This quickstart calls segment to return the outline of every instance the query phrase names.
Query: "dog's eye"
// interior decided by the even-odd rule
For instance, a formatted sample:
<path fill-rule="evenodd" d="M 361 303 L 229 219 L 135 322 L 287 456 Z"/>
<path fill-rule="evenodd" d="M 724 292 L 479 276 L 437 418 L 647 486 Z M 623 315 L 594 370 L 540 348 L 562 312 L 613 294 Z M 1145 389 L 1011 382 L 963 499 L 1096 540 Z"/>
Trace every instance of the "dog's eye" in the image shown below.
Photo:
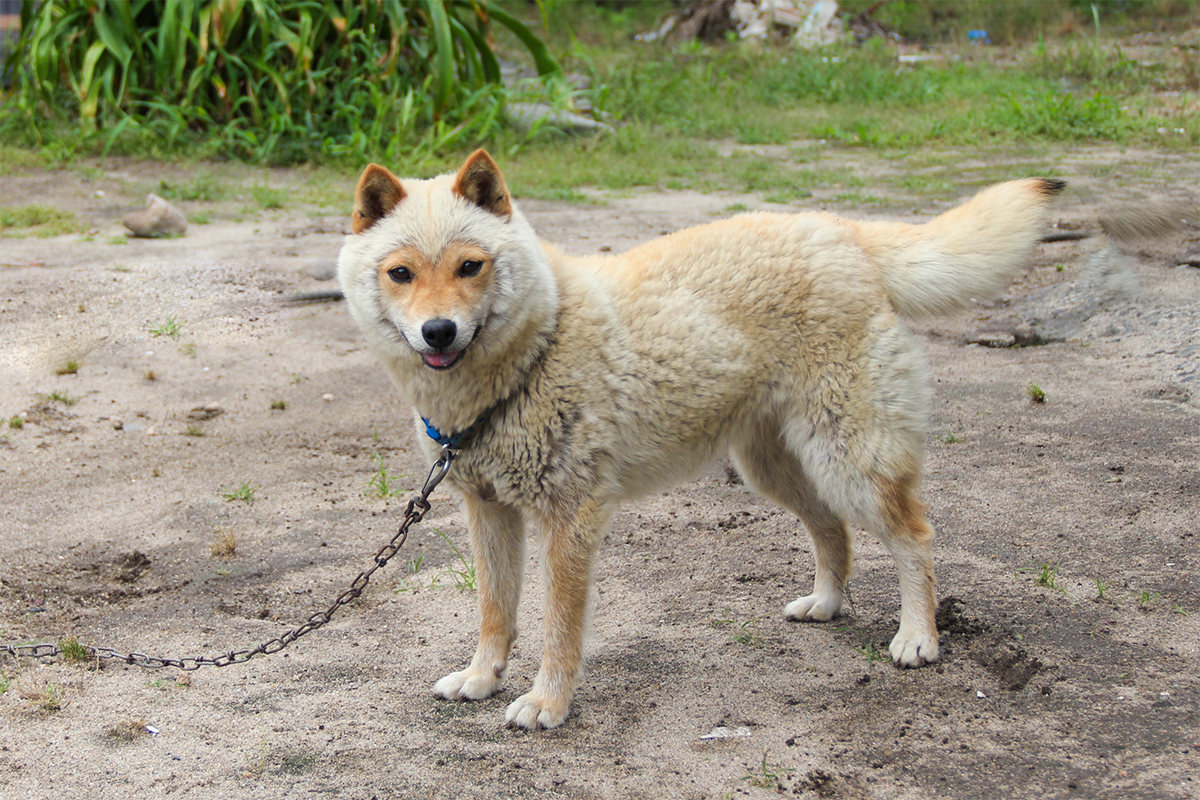
<path fill-rule="evenodd" d="M 388 275 L 391 280 L 397 283 L 409 283 L 412 279 L 412 275 L 409 269 L 405 267 L 396 267 L 388 270 Z"/>
<path fill-rule="evenodd" d="M 473 260 L 467 260 L 460 266 L 460 276 L 465 277 L 470 277 L 479 273 L 483 265 L 483 261 Z"/>

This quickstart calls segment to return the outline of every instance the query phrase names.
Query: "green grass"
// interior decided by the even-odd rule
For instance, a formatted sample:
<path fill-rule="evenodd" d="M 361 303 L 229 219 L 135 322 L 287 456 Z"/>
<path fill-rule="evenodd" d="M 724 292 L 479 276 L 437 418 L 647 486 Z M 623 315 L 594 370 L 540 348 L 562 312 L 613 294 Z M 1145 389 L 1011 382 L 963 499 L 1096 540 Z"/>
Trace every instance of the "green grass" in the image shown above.
<path fill-rule="evenodd" d="M 449 575 L 453 581 L 455 587 L 461 591 L 474 591 L 476 587 L 476 572 L 473 562 L 465 557 L 449 536 L 439 529 L 433 529 L 448 545 L 458 562 L 458 566 L 446 566 L 444 574 Z M 436 576 L 432 582 L 435 586 L 440 579 Z"/>
<path fill-rule="evenodd" d="M 1059 585 L 1059 562 L 1054 563 L 1044 562 L 1035 567 L 1021 568 L 1017 572 L 1030 572 L 1034 573 L 1034 581 L 1035 585 L 1053 589 L 1065 593 L 1065 589 Z"/>
<path fill-rule="evenodd" d="M 7 426 L 12 429 L 22 429 L 24 425 L 24 420 L 19 416 L 12 416 L 7 421 Z"/>
<path fill-rule="evenodd" d="M 760 634 L 759 626 L 765 617 L 754 617 L 739 621 L 734 620 L 730 615 L 730 609 L 723 609 L 720 617 L 711 622 L 710 626 L 716 628 L 730 627 L 732 632 L 731 637 L 734 642 L 754 647 L 762 646 L 763 640 Z"/>
<path fill-rule="evenodd" d="M 768 760 L 769 750 L 764 750 L 760 762 L 753 767 L 747 767 L 743 779 L 756 787 L 780 793 L 784 792 L 783 780 L 795 773 L 795 769 L 769 763 Z"/>
<path fill-rule="evenodd" d="M 161 180 L 156 193 L 168 200 L 195 201 L 213 202 L 226 199 L 230 192 L 227 186 L 209 173 L 201 173 L 185 183 L 177 183 Z"/>
<path fill-rule="evenodd" d="M 61 710 L 66 700 L 66 689 L 60 684 L 42 680 L 32 679 L 27 682 L 19 683 L 17 689 L 19 696 L 39 710 L 45 712 L 56 712 Z"/>
<path fill-rule="evenodd" d="M 376 453 L 371 455 L 371 459 L 377 469 L 368 482 L 363 492 L 364 496 L 384 499 L 399 496 L 405 492 L 404 488 L 396 483 L 398 477 L 389 472 L 382 455 Z"/>
<path fill-rule="evenodd" d="M 79 398 L 69 396 L 66 392 L 56 390 L 42 396 L 46 402 L 57 402 L 67 406 L 73 405 L 78 402 Z"/>
<path fill-rule="evenodd" d="M 1046 402 L 1047 396 L 1045 392 L 1041 387 L 1034 383 L 1029 383 L 1026 388 L 1026 392 L 1031 401 L 1036 404 L 1041 404 Z"/>
<path fill-rule="evenodd" d="M 72 636 L 64 639 L 59 643 L 59 647 L 64 660 L 69 663 L 82 663 L 88 660 L 89 656 L 88 648 L 81 643 L 77 638 Z"/>
<path fill-rule="evenodd" d="M 257 186 L 250 189 L 259 208 L 265 210 L 280 209 L 284 208 L 284 202 L 289 194 L 286 190 L 264 186 Z"/>
<path fill-rule="evenodd" d="M 167 336 L 173 339 L 178 339 L 181 329 L 183 323 L 174 316 L 167 316 L 161 323 L 153 324 L 149 327 L 149 334 L 156 337 Z"/>
<path fill-rule="evenodd" d="M 564 95 L 563 71 L 531 26 L 509 14 L 508 5 L 397 0 L 385 2 L 257 0 L 251 3 L 33 3 L 24 6 L 20 39 L 12 45 L 15 87 L 0 124 L 3 138 L 43 148 L 56 163 L 71 163 L 83 149 L 164 158 L 178 152 L 275 163 L 337 158 L 362 161 L 368 149 L 384 149 L 397 160 L 421 161 L 442 148 L 471 146 L 498 129 L 504 92 L 493 35 L 507 31 L 505 57 L 524 56 L 545 80 L 544 94 Z"/>
<path fill-rule="evenodd" d="M 224 487 L 221 491 L 221 496 L 229 502 L 241 501 L 249 505 L 253 504 L 257 488 L 248 481 L 243 481 L 240 486 L 234 487 Z"/>
<path fill-rule="evenodd" d="M 39 237 L 47 237 L 84 232 L 88 228 L 71 212 L 39 204 L 33 204 L 22 206 L 0 206 L 0 237 L 23 236 L 29 234 Z"/>
<path fill-rule="evenodd" d="M 70 359 L 54 370 L 57 375 L 74 375 L 78 373 L 79 365 L 78 361 L 74 359 Z"/>

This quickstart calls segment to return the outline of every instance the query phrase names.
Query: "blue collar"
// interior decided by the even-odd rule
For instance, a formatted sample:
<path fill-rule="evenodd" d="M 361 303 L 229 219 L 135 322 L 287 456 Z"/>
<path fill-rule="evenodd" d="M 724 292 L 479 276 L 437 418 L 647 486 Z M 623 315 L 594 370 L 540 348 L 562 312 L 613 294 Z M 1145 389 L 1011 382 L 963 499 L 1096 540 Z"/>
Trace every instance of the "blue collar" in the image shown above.
<path fill-rule="evenodd" d="M 426 432 L 428 436 L 444 448 L 455 450 L 460 448 L 464 440 L 474 436 L 482 426 L 483 422 L 487 415 L 485 411 L 474 423 L 464 430 L 448 434 L 443 433 L 433 426 L 427 418 L 421 417 L 426 426 Z"/>

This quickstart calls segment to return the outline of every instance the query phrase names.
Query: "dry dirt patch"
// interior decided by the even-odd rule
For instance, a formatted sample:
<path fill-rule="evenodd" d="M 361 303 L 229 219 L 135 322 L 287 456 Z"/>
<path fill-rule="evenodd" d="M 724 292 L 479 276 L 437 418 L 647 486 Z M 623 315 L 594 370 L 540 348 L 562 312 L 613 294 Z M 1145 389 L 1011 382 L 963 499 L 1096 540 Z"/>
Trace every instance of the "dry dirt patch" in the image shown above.
<path fill-rule="evenodd" d="M 1200 656 L 1200 585 L 1195 552 L 1200 491 L 1200 269 L 1176 266 L 1200 243 L 1193 228 L 1124 253 L 1125 294 L 1085 269 L 1094 243 L 1045 245 L 1034 268 L 1001 302 L 923 327 L 936 380 L 925 494 L 937 532 L 944 661 L 930 669 L 900 672 L 881 659 L 899 613 L 894 570 L 878 543 L 860 536 L 851 616 L 829 625 L 787 624 L 780 610 L 811 582 L 811 547 L 796 521 L 745 490 L 723 463 L 677 490 L 630 505 L 618 516 L 602 553 L 587 674 L 566 727 L 534 735 L 502 729 L 503 706 L 530 683 L 540 650 L 540 593 L 534 560 L 508 691 L 486 702 L 451 705 L 428 695 L 434 680 L 465 662 L 474 647 L 473 595 L 455 579 L 466 567 L 435 529 L 465 548 L 463 518 L 452 498 L 436 493 L 428 524 L 335 622 L 279 655 L 178 680 L 119 664 L 5 663 L 13 687 L 0 696 L 0 796 L 48 798 L 81 791 L 102 799 L 146 791 L 162 797 L 710 797 L 790 795 L 847 798 L 1007 797 L 1190 798 L 1200 792 L 1196 659 Z M 335 256 L 344 219 L 299 208 L 193 227 L 185 239 L 108 244 L 114 221 L 160 179 L 158 165 L 122 164 L 108 172 L 8 175 L 6 203 L 43 202 L 79 210 L 100 230 L 93 238 L 0 239 L 6 266 L 0 269 L 0 417 L 23 420 L 0 440 L 0 640 L 47 641 L 74 634 L 83 642 L 173 656 L 218 653 L 268 639 L 330 602 L 392 533 L 407 496 L 424 477 L 410 421 L 340 305 L 288 305 L 291 293 L 329 287 L 310 277 Z M 622 249 L 663 232 L 708 220 L 732 204 L 762 205 L 753 197 L 639 193 L 596 206 L 523 203 L 535 227 L 570 250 Z M 1044 156 L 1074 187 L 1058 210 L 1063 225 L 1090 226 L 1107 203 L 1200 185 L 1196 162 L 1155 153 L 1084 152 Z M 1040 345 L 994 349 L 966 342 L 1016 329 L 1038 331 Z M 954 201 L 913 198 L 884 212 L 916 221 Z M 892 175 L 904 165 L 855 154 L 855 166 L 866 176 Z M 399 495 L 387 499 L 367 492 L 382 463 Z M 1113 181 L 1151 167 L 1177 183 Z M 277 172 L 270 178 L 286 188 L 306 176 Z M 1030 402 L 1030 383 L 1045 391 L 1045 403 Z M 78 361 L 77 374 L 55 374 L 68 359 Z M 177 336 L 151 330 L 174 318 Z M 964 167 L 1002 173 L 997 162 Z"/>

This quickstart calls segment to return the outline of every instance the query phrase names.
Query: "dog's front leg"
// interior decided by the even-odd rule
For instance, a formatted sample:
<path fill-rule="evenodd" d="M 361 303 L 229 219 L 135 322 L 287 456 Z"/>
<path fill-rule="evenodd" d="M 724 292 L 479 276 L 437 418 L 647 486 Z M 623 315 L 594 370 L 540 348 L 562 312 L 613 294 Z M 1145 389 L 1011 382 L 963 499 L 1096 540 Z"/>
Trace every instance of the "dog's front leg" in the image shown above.
<path fill-rule="evenodd" d="M 434 694 L 445 699 L 460 700 L 479 700 L 495 694 L 502 686 L 510 653 L 517 635 L 517 613 L 524 570 L 524 532 L 521 514 L 514 508 L 467 495 L 465 502 L 478 590 L 478 603 L 481 625 L 478 647 L 470 665 L 464 670 L 447 675 L 434 684 Z"/>
<path fill-rule="evenodd" d="M 542 662 L 530 692 L 518 698 L 506 709 L 506 724 L 533 730 L 554 728 L 565 723 L 582 664 L 584 622 L 587 613 L 594 555 L 612 514 L 611 504 L 589 497 L 569 520 L 542 520 L 542 562 L 545 579 L 545 642 Z"/>

